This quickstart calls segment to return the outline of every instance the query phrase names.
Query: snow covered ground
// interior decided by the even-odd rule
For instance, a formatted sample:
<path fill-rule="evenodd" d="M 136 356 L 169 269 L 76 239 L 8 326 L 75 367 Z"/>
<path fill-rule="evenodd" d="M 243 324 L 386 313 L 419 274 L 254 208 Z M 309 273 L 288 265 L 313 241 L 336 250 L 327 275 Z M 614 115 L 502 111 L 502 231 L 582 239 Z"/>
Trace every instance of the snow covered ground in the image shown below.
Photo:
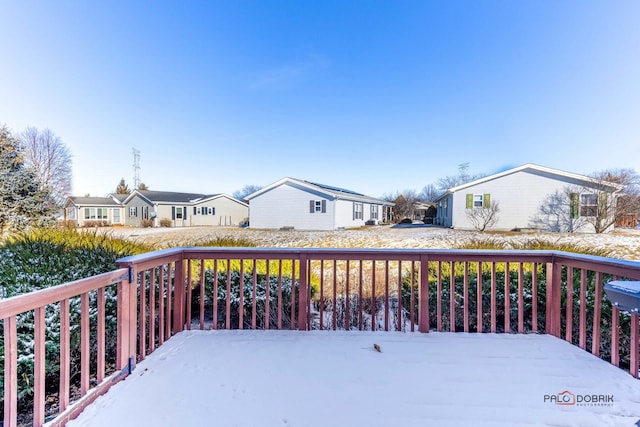
<path fill-rule="evenodd" d="M 277 426 L 319 427 L 334 426 L 531 426 L 633 426 L 640 418 L 640 382 L 625 372 L 561 340 L 545 335 L 350 332 L 242 331 L 190 331 L 177 334 L 140 364 L 126 380 L 116 385 L 67 426 L 73 427 L 126 426 Z"/>
<path fill-rule="evenodd" d="M 492 240 L 510 245 L 515 245 L 532 240 L 581 246 L 589 248 L 610 250 L 612 256 L 622 259 L 640 260 L 640 230 L 623 230 L 605 234 L 559 233 L 483 233 L 475 231 L 455 230 L 429 226 L 415 227 L 377 226 L 351 230 L 329 231 L 298 231 L 260 230 L 225 227 L 151 228 L 136 228 L 116 227 L 97 230 L 111 233 L 117 237 L 122 237 L 149 244 L 159 248 L 192 245 L 213 240 L 217 238 L 240 239 L 247 240 L 260 247 L 302 247 L 343 248 L 348 247 L 371 248 L 451 248 L 468 242 Z"/>

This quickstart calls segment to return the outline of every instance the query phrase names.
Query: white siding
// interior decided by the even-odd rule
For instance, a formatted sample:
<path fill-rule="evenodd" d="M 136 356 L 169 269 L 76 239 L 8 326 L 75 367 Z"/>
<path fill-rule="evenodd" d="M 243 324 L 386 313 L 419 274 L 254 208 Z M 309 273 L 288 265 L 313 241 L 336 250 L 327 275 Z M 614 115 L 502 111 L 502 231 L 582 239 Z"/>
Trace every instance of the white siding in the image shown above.
<path fill-rule="evenodd" d="M 173 204 L 161 204 L 159 203 L 156 205 L 157 215 L 154 225 L 157 226 L 159 225 L 161 219 L 166 219 L 171 220 L 172 227 L 185 227 L 190 225 L 191 218 L 192 214 L 192 207 L 185 203 L 179 203 L 177 202 Z M 183 212 L 183 218 L 181 219 L 174 218 L 173 208 L 182 208 Z"/>
<path fill-rule="evenodd" d="M 490 194 L 490 201 L 499 203 L 498 222 L 491 228 L 498 230 L 511 230 L 517 228 L 526 228 L 530 226 L 531 219 L 538 213 L 540 207 L 547 197 L 557 191 L 561 192 L 575 183 L 568 180 L 563 180 L 556 176 L 551 176 L 541 172 L 529 171 L 519 171 L 514 173 L 456 191 L 453 195 L 453 203 L 449 205 L 452 209 L 453 219 L 451 226 L 458 229 L 473 229 L 473 225 L 469 221 L 465 215 L 467 194 Z"/>
<path fill-rule="evenodd" d="M 195 205 L 196 209 L 200 209 L 200 214 L 193 214 L 193 207 L 189 207 L 190 213 L 189 223 L 193 226 L 202 226 L 206 225 L 223 226 L 239 226 L 249 215 L 249 208 L 245 205 L 227 197 L 219 197 L 202 202 Z M 215 210 L 215 214 L 211 215 L 202 215 L 202 209 L 209 211 L 209 207 Z"/>
<path fill-rule="evenodd" d="M 364 226 L 367 221 L 371 219 L 371 203 L 357 202 L 349 200 L 336 200 L 336 228 L 351 228 Z M 354 203 L 360 203 L 362 206 L 362 210 L 363 214 L 361 219 L 353 219 L 354 211 Z M 383 210 L 382 205 L 378 205 L 378 219 L 375 220 L 377 225 L 382 220 Z"/>
<path fill-rule="evenodd" d="M 250 200 L 250 228 L 278 229 L 284 227 L 292 227 L 303 230 L 335 230 L 334 217 L 334 202 L 323 195 L 289 183 L 285 183 L 257 196 Z M 310 212 L 310 200 L 326 200 L 326 213 Z"/>

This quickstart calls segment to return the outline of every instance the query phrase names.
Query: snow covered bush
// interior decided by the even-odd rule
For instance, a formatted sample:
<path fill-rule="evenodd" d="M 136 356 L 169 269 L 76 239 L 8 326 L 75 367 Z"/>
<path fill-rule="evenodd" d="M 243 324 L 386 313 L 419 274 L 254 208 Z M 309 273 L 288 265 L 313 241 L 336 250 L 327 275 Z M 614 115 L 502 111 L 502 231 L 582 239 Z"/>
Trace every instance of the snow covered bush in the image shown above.
<path fill-rule="evenodd" d="M 71 229 L 38 229 L 31 232 L 13 236 L 0 245 L 0 298 L 6 298 L 50 287 L 113 270 L 117 259 L 129 255 L 143 252 L 149 249 L 141 245 L 91 232 L 80 233 Z M 17 316 L 18 348 L 18 390 L 21 408 L 31 397 L 33 382 L 33 312 L 27 312 Z M 57 391 L 59 368 L 60 313 L 59 303 L 47 305 L 45 312 L 46 368 L 46 385 Z M 79 298 L 71 298 L 70 302 L 71 364 L 72 383 L 79 378 L 79 333 L 80 303 Z M 108 337 L 115 337 L 115 310 L 116 304 L 115 285 L 106 289 L 106 316 L 108 361 L 115 356 L 115 342 Z M 95 300 L 97 294 L 93 291 L 90 295 L 90 321 L 94 332 L 97 312 Z M 4 350 L 3 325 L 0 323 L 0 364 L 4 366 Z M 0 396 L 4 399 L 3 377 L 0 377 Z M 92 345 L 92 354 L 97 350 Z"/>
<path fill-rule="evenodd" d="M 243 282 L 243 328 L 250 328 L 252 323 L 253 309 L 253 272 L 247 272 L 241 273 L 237 270 L 232 270 L 229 275 L 229 291 L 227 295 L 227 271 L 218 271 L 216 287 L 214 287 L 214 271 L 207 268 L 204 279 L 205 286 L 204 299 L 204 309 L 208 319 L 212 318 L 213 308 L 213 299 L 217 297 L 217 316 L 219 328 L 226 328 L 226 309 L 227 299 L 230 299 L 230 329 L 237 329 L 239 324 L 240 290 L 240 283 Z M 278 320 L 277 312 L 279 297 L 279 286 L 282 309 L 282 328 L 288 328 L 291 324 L 291 302 L 292 290 L 298 296 L 298 280 L 292 282 L 291 277 L 283 276 L 280 283 L 277 276 L 269 275 L 269 328 L 276 328 Z M 265 274 L 256 273 L 256 325 L 258 329 L 265 328 L 265 319 L 267 295 L 267 282 Z M 200 285 L 198 284 L 192 289 L 192 314 L 197 318 L 200 308 Z M 214 288 L 217 290 L 214 298 Z"/>

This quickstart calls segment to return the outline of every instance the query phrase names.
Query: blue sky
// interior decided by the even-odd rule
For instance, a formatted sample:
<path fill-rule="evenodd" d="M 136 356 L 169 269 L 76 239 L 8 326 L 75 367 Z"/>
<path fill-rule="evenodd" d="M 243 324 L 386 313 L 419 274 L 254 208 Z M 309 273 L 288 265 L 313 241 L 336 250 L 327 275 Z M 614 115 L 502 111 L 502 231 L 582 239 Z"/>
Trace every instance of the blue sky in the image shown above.
<path fill-rule="evenodd" d="M 444 176 L 456 174 L 459 164 L 469 162 L 471 173 L 491 173 L 528 162 L 583 174 L 611 168 L 640 168 L 640 1 L 605 1 L 241 1 L 11 1 L 3 1 L 0 16 L 0 121 L 17 133 L 29 126 L 52 129 L 67 144 L 73 155 L 73 194 L 101 196 L 113 191 L 121 177 L 133 185 L 133 147 L 141 151 L 141 180 L 155 190 L 230 194 L 248 184 L 266 185 L 286 176 L 343 187 L 374 196 L 405 189 L 418 190 Z"/>

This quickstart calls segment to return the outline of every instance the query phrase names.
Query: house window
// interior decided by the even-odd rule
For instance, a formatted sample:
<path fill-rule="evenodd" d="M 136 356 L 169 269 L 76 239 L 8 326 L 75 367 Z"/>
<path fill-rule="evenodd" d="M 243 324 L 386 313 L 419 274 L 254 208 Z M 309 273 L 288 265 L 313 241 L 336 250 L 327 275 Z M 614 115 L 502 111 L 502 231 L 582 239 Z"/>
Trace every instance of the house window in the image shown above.
<path fill-rule="evenodd" d="M 120 209 L 118 208 L 114 208 L 113 211 L 113 223 L 120 223 Z"/>
<path fill-rule="evenodd" d="M 353 219 L 355 220 L 359 219 L 363 219 L 363 204 L 354 202 L 353 213 Z"/>
<path fill-rule="evenodd" d="M 84 219 L 87 220 L 96 219 L 96 213 L 95 208 L 85 208 L 84 213 Z"/>
<path fill-rule="evenodd" d="M 66 208 L 66 213 L 67 219 L 72 220 L 76 220 L 76 210 L 72 207 L 68 207 L 70 208 Z"/>
<path fill-rule="evenodd" d="M 137 207 L 132 206 L 132 207 L 129 208 L 129 216 L 132 217 L 137 217 Z"/>
<path fill-rule="evenodd" d="M 490 208 L 490 194 L 466 194 L 466 209 L 483 208 Z"/>
<path fill-rule="evenodd" d="M 580 194 L 580 217 L 593 217 L 597 216 L 598 208 L 598 198 L 596 194 Z"/>
<path fill-rule="evenodd" d="M 379 218 L 378 213 L 379 206 L 377 205 L 371 205 L 371 214 L 370 218 L 373 219 L 377 220 Z"/>
<path fill-rule="evenodd" d="M 181 207 L 176 207 L 175 216 L 176 219 L 183 219 L 183 208 Z"/>
<path fill-rule="evenodd" d="M 309 203 L 309 212 L 313 214 L 314 213 L 326 213 L 326 200 L 310 200 Z"/>
<path fill-rule="evenodd" d="M 97 219 L 106 220 L 108 216 L 107 213 L 107 208 L 98 208 L 96 209 L 97 213 L 96 217 Z"/>
<path fill-rule="evenodd" d="M 215 215 L 215 207 L 209 207 L 208 210 L 209 211 L 209 215 Z"/>

